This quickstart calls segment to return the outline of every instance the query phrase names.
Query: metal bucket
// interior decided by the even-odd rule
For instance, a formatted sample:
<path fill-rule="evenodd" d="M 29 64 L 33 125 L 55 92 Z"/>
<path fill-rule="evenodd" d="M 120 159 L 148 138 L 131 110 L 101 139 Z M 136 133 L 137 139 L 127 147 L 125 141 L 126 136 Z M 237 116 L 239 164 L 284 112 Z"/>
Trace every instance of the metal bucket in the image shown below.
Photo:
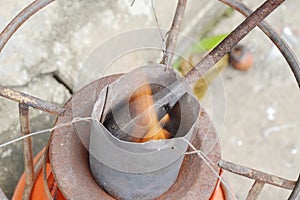
<path fill-rule="evenodd" d="M 132 200 L 137 199 L 142 200 L 153 199 L 158 197 L 168 190 L 175 181 L 178 175 L 188 144 L 180 138 L 184 137 L 188 142 L 192 138 L 198 117 L 200 108 L 198 101 L 194 98 L 190 89 L 180 98 L 172 110 L 170 111 L 172 116 L 178 119 L 176 133 L 173 133 L 173 138 L 162 140 L 153 140 L 143 143 L 136 143 L 122 140 L 114 135 L 100 122 L 100 118 L 105 118 L 109 113 L 113 113 L 116 117 L 116 123 L 120 122 L 117 115 L 120 105 L 127 106 L 128 98 L 133 91 L 145 83 L 145 80 L 141 74 L 146 75 L 147 81 L 152 85 L 159 85 L 164 88 L 168 88 L 173 91 L 172 84 L 177 81 L 184 81 L 173 71 L 167 70 L 161 65 L 148 66 L 141 67 L 125 75 L 110 85 L 108 94 L 104 90 L 100 92 L 99 97 L 94 106 L 91 117 L 98 120 L 93 121 L 90 136 L 89 152 L 90 158 L 90 168 L 93 176 L 97 183 L 111 195 L 118 199 Z M 130 121 L 130 115 L 128 119 L 124 119 L 122 123 Z"/>

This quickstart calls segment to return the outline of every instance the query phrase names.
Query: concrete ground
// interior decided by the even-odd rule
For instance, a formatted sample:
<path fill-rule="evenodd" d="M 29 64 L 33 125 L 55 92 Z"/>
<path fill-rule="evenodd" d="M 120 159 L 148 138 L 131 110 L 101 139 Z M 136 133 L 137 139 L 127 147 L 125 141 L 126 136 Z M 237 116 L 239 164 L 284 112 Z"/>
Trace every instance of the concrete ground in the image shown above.
<path fill-rule="evenodd" d="M 117 37 L 110 37 L 120 35 L 131 41 L 128 35 L 120 34 L 126 31 L 141 30 L 143 35 L 154 34 L 151 30 L 142 28 L 156 26 L 149 0 L 137 0 L 131 9 L 129 5 L 131 1 L 101 1 L 59 0 L 45 9 L 25 24 L 15 35 L 0 55 L 0 84 L 9 86 L 54 103 L 63 105 L 75 90 L 86 81 L 99 77 L 104 74 L 117 73 L 127 71 L 133 67 L 152 61 L 159 61 L 160 53 L 156 44 L 150 51 L 136 51 L 136 45 L 134 53 L 120 54 L 111 61 L 108 69 L 99 68 L 99 72 L 88 73 L 87 77 L 83 76 L 84 72 L 82 66 L 88 66 L 92 69 L 106 62 L 98 57 L 94 58 L 90 51 L 98 52 L 106 47 L 105 51 L 101 51 L 102 58 L 112 56 L 103 53 L 114 52 L 122 48 L 114 49 L 113 43 Z M 296 180 L 300 171 L 300 142 L 298 138 L 300 127 L 299 121 L 300 113 L 300 94 L 295 81 L 287 64 L 271 42 L 259 29 L 255 29 L 247 38 L 242 41 L 253 53 L 255 58 L 254 66 L 247 72 L 238 71 L 232 68 L 227 68 L 219 79 L 214 82 L 210 88 L 210 92 L 202 103 L 210 114 L 219 132 L 223 159 L 231 161 L 290 179 Z M 194 0 L 188 2 L 187 14 L 183 28 L 183 35 L 179 44 L 179 52 L 191 43 L 192 39 L 196 40 L 205 34 L 212 35 L 229 32 L 245 18 L 239 14 L 234 12 L 230 17 L 223 17 L 219 23 L 213 26 L 226 8 L 216 1 L 198 1 Z M 300 59 L 300 31 L 298 26 L 299 16 L 296 9 L 300 6 L 300 1 L 288 1 L 268 18 L 268 19 L 290 44 Z M 16 144 L 0 149 L 0 186 L 10 198 L 15 185 L 23 170 L 20 142 Z M 0 98 L 0 143 L 16 138 L 19 134 L 18 112 L 16 103 Z M 0 0 L 0 29 L 2 30 L 8 22 L 20 9 L 29 4 L 29 0 L 22 1 Z M 172 18 L 176 2 L 164 1 L 154 1 L 159 23 L 162 29 L 168 29 Z M 238 199 L 244 199 L 253 181 L 228 173 L 224 173 Z M 55 117 L 37 111 L 31 110 L 32 131 L 44 129 L 52 126 Z M 286 199 L 290 192 L 266 185 L 259 199 Z M 34 143 L 34 152 L 37 153 L 45 143 L 49 134 L 33 137 Z M 245 0 L 244 2 L 254 8 L 264 1 L 261 0 Z M 157 31 L 155 38 L 149 42 L 160 43 L 160 37 Z M 148 42 L 137 45 L 148 45 Z M 221 97 L 225 94 L 225 102 Z M 80 80 L 81 76 L 87 80 Z"/>

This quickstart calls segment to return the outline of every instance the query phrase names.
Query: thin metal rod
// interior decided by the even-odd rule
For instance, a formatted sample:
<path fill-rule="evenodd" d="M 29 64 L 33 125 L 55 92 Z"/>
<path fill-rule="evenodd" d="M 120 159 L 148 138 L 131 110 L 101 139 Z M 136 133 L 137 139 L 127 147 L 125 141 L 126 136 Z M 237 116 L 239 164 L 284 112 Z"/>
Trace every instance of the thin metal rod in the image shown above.
<path fill-rule="evenodd" d="M 44 155 L 40 156 L 34 166 L 34 180 L 33 182 L 35 183 L 38 177 L 38 175 L 40 171 L 41 170 L 43 165 Z M 30 188 L 27 190 L 30 190 L 30 197 L 31 195 L 31 194 L 34 184 L 32 184 Z"/>
<path fill-rule="evenodd" d="M 176 46 L 180 29 L 184 17 L 185 7 L 186 9 L 187 0 L 178 0 L 178 2 L 176 10 L 171 27 L 168 33 L 168 35 L 166 43 L 166 49 L 163 56 L 161 63 L 162 64 L 169 66 L 172 60 Z"/>
<path fill-rule="evenodd" d="M 54 1 L 55 0 L 36 0 L 27 7 L 20 12 L 4 29 L 0 34 L 0 53 L 4 47 L 11 37 L 18 29 L 23 23 L 38 11 L 47 5 Z"/>
<path fill-rule="evenodd" d="M 64 108 L 61 107 L 55 104 L 50 103 L 42 100 L 38 98 L 28 95 L 6 87 L 4 87 L 0 85 L 0 96 L 1 96 L 28 106 L 33 108 L 41 110 L 47 112 L 51 114 L 60 115 L 64 112 Z"/>
<path fill-rule="evenodd" d="M 299 200 L 300 198 L 300 175 L 299 175 L 298 179 L 294 188 L 289 198 L 287 199 L 290 200 Z"/>
<path fill-rule="evenodd" d="M 294 181 L 289 180 L 276 176 L 272 175 L 253 169 L 246 167 L 230 162 L 224 160 L 220 160 L 218 164 L 221 168 L 225 170 L 248 178 L 253 179 L 257 181 L 270 184 L 279 187 L 286 189 L 292 190 L 294 187 L 296 182 Z"/>
<path fill-rule="evenodd" d="M 187 80 L 190 84 L 194 83 L 201 77 L 211 68 L 227 53 L 242 39 L 257 25 L 275 9 L 286 0 L 268 0 L 247 18 L 234 30 L 218 45 L 206 56 L 189 71 L 185 76 Z"/>
<path fill-rule="evenodd" d="M 272 41 L 277 47 L 280 51 L 289 65 L 295 77 L 298 84 L 299 89 L 300 87 L 300 65 L 299 61 L 294 53 L 290 47 L 287 43 L 271 25 L 264 21 L 257 26 L 272 40 Z M 239 1 L 235 0 L 218 0 L 221 2 L 227 5 L 236 10 L 245 16 L 248 17 L 252 12 L 245 4 Z"/>
<path fill-rule="evenodd" d="M 49 149 L 51 141 L 51 138 L 49 138 L 48 142 L 45 148 L 43 164 L 43 182 L 45 193 L 44 193 L 47 199 L 49 200 L 53 200 L 53 198 L 49 189 L 47 178 L 47 164 L 49 161 Z"/>
<path fill-rule="evenodd" d="M 261 192 L 265 184 L 266 183 L 258 182 L 260 181 L 255 181 L 252 187 L 249 192 L 246 200 L 256 200 Z"/>
<path fill-rule="evenodd" d="M 31 138 L 29 137 L 22 141 L 23 147 L 24 166 L 25 170 L 25 187 L 23 193 L 23 200 L 29 200 L 30 198 L 31 190 L 34 180 L 34 167 L 33 160 L 32 147 Z M 29 108 L 27 105 L 23 104 L 19 104 L 19 113 L 20 123 L 21 135 L 23 136 L 29 134 L 30 134 L 30 127 L 29 112 Z"/>

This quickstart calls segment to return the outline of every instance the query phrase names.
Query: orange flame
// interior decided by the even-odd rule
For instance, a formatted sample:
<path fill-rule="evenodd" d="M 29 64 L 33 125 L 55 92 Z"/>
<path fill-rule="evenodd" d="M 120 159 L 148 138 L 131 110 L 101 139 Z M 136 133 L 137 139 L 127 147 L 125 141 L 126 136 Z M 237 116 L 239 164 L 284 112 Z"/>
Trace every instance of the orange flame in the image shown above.
<path fill-rule="evenodd" d="M 149 141 L 154 140 L 167 139 L 171 137 L 170 132 L 162 128 L 170 119 L 169 113 L 167 114 L 159 121 L 156 113 L 153 107 L 154 101 L 151 88 L 149 84 L 148 84 L 141 87 L 134 92 L 130 99 L 130 109 L 131 117 L 135 117 L 141 115 L 136 122 L 136 126 L 133 127 L 131 135 L 134 137 L 133 142 L 140 142 L 140 143 Z M 145 133 L 145 127 L 147 131 L 146 134 L 142 135 L 141 134 Z"/>

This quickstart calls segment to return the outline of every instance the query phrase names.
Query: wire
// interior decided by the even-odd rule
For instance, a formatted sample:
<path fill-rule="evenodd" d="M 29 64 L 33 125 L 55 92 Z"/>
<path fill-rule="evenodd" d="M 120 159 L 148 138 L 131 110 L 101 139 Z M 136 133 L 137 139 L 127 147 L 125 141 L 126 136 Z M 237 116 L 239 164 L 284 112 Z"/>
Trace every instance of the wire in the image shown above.
<path fill-rule="evenodd" d="M 230 193 L 232 196 L 234 200 L 238 200 L 237 199 L 230 188 L 220 175 L 215 170 L 209 162 L 211 162 L 214 166 L 214 164 L 211 159 L 208 158 L 201 150 L 197 150 L 188 140 L 183 137 L 179 138 L 181 139 L 189 145 L 189 146 L 195 151 L 189 152 L 184 153 L 188 155 L 192 154 L 196 154 L 200 157 L 199 158 L 203 160 L 215 175 L 222 183 Z"/>
<path fill-rule="evenodd" d="M 64 127 L 66 127 L 70 126 L 75 123 L 82 121 L 91 121 L 96 120 L 90 117 L 84 117 L 86 118 L 78 117 L 74 117 L 72 121 L 64 123 L 59 124 L 51 128 L 42 130 L 40 131 L 35 132 L 19 137 L 8 142 L 4 143 L 0 145 L 0 148 L 2 148 L 11 144 L 25 139 L 29 137 L 30 137 L 44 133 L 51 132 L 55 130 Z"/>

